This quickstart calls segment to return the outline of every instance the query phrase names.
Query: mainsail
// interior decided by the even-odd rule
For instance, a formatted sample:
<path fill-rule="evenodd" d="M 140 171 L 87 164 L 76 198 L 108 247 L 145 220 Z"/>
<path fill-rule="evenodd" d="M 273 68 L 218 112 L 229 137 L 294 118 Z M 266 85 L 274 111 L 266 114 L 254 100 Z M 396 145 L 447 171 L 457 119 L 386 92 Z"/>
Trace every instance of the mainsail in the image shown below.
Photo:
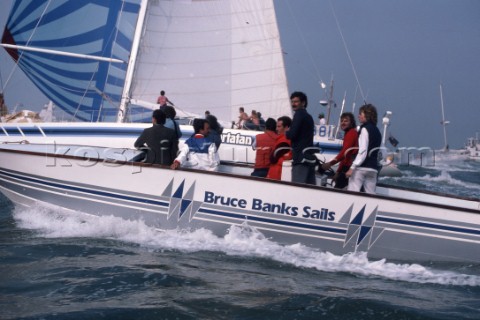
<path fill-rule="evenodd" d="M 223 121 L 231 121 L 237 118 L 239 107 L 259 111 L 266 117 L 276 117 L 290 114 L 287 83 L 273 0 L 150 0 L 95 0 L 87 1 L 65 0 L 16 0 L 12 9 L 2 39 L 2 44 L 17 45 L 6 49 L 36 86 L 61 109 L 82 121 L 114 121 L 122 101 L 122 92 L 127 103 L 126 116 L 127 121 L 140 121 L 149 117 L 160 91 L 164 90 L 180 111 L 202 115 L 206 109 Z M 40 51 L 23 50 L 24 47 L 47 49 L 89 56 L 115 59 L 105 61 Z M 137 26 L 142 28 L 138 49 L 134 39 Z M 143 7 L 145 13 L 143 25 L 136 25 Z M 128 66 L 133 71 L 131 79 L 126 78 Z M 139 51 L 138 56 L 133 57 L 131 53 Z"/>
<path fill-rule="evenodd" d="M 247 110 L 258 110 L 265 116 L 277 117 L 290 114 L 287 83 L 279 34 L 273 1 L 243 0 L 228 1 L 212 0 L 186 0 L 182 1 L 150 1 L 147 13 L 145 30 L 140 49 L 139 59 L 133 81 L 132 99 L 155 102 L 160 90 L 165 90 L 170 99 L 183 109 L 202 115 L 207 109 L 225 122 L 238 118 L 238 108 L 243 107 Z"/>

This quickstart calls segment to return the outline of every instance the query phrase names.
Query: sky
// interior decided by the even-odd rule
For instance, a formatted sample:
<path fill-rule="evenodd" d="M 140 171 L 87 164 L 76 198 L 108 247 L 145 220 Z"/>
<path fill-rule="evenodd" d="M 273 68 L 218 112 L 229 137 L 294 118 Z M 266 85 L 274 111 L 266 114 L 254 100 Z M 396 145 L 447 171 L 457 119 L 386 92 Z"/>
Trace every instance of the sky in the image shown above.
<path fill-rule="evenodd" d="M 467 138 L 480 131 L 480 1 L 474 0 L 274 0 L 281 39 L 288 82 L 290 91 L 304 91 L 309 99 L 308 111 L 317 119 L 318 113 L 326 113 L 326 109 L 318 101 L 326 99 L 325 91 L 319 86 L 322 81 L 329 87 L 332 78 L 334 82 L 333 99 L 338 106 L 332 110 L 331 120 L 337 121 L 344 95 L 346 96 L 345 111 L 351 111 L 355 101 L 355 115 L 364 101 L 376 105 L 380 119 L 387 110 L 393 112 L 388 130 L 400 142 L 399 147 L 429 147 L 440 150 L 444 145 L 440 91 L 442 84 L 445 117 L 450 123 L 447 127 L 447 137 L 450 148 L 457 149 L 462 148 Z M 37 111 L 48 101 L 18 69 L 10 79 L 13 63 L 4 50 L 0 49 L 1 84 L 5 92 L 7 105 L 12 109 L 21 102 L 25 108 Z M 11 0 L 0 0 L 0 25 L 4 26 L 11 6 Z"/>

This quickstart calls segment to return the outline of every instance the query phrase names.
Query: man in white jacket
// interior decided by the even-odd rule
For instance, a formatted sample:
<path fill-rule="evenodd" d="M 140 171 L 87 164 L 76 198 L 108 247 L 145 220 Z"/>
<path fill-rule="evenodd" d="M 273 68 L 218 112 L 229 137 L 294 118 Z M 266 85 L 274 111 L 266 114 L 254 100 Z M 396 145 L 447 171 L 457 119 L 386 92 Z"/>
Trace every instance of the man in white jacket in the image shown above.
<path fill-rule="evenodd" d="M 179 154 L 171 166 L 171 169 L 177 169 L 179 166 L 203 170 L 215 171 L 218 166 L 220 161 L 215 144 L 208 136 L 210 128 L 208 121 L 204 119 L 193 119 L 194 135 L 187 139 L 181 149 Z"/>

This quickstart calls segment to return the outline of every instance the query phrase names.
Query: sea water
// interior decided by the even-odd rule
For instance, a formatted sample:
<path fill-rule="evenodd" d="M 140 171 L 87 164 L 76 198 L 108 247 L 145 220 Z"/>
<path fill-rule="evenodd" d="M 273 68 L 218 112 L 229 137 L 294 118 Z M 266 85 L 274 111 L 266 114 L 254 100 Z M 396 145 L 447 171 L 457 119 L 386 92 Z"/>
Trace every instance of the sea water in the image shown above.
<path fill-rule="evenodd" d="M 65 212 L 47 207 L 16 208 L 4 197 L 0 195 L 0 319 L 320 319 L 480 319 L 480 265 L 452 263 L 410 263 L 367 259 L 364 254 L 333 255 L 299 245 L 283 246 L 264 238 L 262 234 L 244 226 L 232 227 L 228 235 L 218 238 L 205 229 L 192 232 L 169 231 L 160 232 L 138 221 L 127 221 L 112 217 L 97 217 L 78 212 Z M 445 158 L 432 167 L 403 167 L 404 178 L 382 178 L 381 182 L 478 198 L 480 193 L 480 163 Z"/>
<path fill-rule="evenodd" d="M 404 174 L 400 177 L 381 177 L 380 182 L 387 184 L 422 190 L 437 192 L 479 199 L 480 197 L 480 161 L 467 160 L 465 155 L 453 154 L 436 155 L 434 164 L 425 166 L 414 166 L 402 165 L 398 167 Z"/>

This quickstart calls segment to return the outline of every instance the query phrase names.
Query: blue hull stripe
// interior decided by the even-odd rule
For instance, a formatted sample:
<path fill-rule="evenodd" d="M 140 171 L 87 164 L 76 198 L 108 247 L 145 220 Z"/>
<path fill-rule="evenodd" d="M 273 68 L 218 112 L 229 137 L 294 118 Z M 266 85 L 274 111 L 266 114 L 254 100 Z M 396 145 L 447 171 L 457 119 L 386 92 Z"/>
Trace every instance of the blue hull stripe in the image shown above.
<path fill-rule="evenodd" d="M 237 219 L 252 221 L 263 222 L 268 223 L 272 223 L 276 225 L 282 225 L 292 227 L 298 227 L 304 229 L 308 229 L 327 232 L 342 234 L 346 234 L 347 230 L 343 229 L 312 225 L 292 222 L 274 219 L 271 219 L 254 216 L 249 216 L 241 214 L 237 214 L 224 212 L 220 212 L 215 210 L 202 209 L 197 210 L 202 213 L 225 216 Z"/>
<path fill-rule="evenodd" d="M 399 219 L 383 217 L 377 216 L 376 220 L 381 222 L 392 223 L 400 225 L 405 225 L 433 229 L 461 233 L 475 235 L 480 235 L 480 230 L 476 229 L 471 229 L 458 227 L 454 227 L 448 226 L 429 223 L 414 221 L 403 220 Z"/>
<path fill-rule="evenodd" d="M 48 186 L 62 189 L 90 194 L 95 195 L 124 200 L 135 202 L 139 202 L 145 204 L 149 204 L 167 207 L 169 206 L 169 203 L 164 201 L 158 201 L 136 197 L 122 195 L 104 191 L 93 190 L 85 188 L 71 186 L 58 183 L 44 181 L 38 179 L 21 176 L 3 171 L 0 170 L 0 173 L 6 176 L 21 180 L 26 181 Z"/>

